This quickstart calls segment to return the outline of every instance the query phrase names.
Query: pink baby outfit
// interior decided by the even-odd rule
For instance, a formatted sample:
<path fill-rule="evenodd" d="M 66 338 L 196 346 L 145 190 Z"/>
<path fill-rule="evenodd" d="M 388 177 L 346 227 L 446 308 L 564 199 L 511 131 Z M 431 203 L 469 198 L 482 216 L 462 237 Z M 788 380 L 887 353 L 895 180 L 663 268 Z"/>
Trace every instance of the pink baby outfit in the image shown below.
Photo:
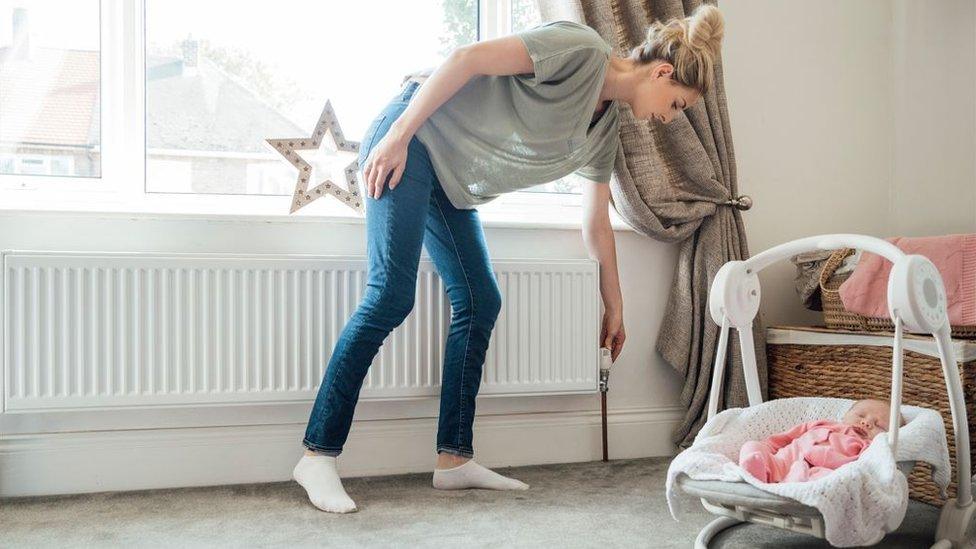
<path fill-rule="evenodd" d="M 861 435 L 850 425 L 829 420 L 817 420 L 797 425 L 788 431 L 773 435 L 762 441 L 747 441 L 740 450 L 739 459 L 740 466 L 760 481 L 769 483 L 810 481 L 822 477 L 842 465 L 855 460 L 872 442 Z"/>

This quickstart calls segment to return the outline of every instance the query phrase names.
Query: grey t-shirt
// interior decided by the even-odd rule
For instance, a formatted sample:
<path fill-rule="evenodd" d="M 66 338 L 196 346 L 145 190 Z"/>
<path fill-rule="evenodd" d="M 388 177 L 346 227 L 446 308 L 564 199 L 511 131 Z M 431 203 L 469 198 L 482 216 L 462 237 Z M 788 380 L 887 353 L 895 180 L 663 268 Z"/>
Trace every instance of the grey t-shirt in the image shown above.
<path fill-rule="evenodd" d="M 499 76 L 481 75 L 472 78 L 425 121 L 415 134 L 427 148 L 435 172 L 452 204 L 458 209 L 471 209 L 492 200 L 501 194 L 556 180 L 572 173 L 597 182 L 609 182 L 619 142 L 617 101 L 611 101 L 591 127 L 591 121 L 598 104 L 611 49 L 598 33 L 590 27 L 570 21 L 553 21 L 515 34 L 524 42 L 533 63 L 534 73 Z"/>

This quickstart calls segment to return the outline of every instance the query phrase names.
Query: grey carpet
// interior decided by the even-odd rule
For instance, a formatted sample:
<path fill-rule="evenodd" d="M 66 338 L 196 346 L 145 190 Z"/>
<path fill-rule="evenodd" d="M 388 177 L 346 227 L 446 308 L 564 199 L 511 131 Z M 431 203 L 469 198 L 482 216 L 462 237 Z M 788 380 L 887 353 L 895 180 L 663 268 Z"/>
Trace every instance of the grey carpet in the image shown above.
<path fill-rule="evenodd" d="M 360 507 L 360 512 L 341 516 L 321 513 L 308 503 L 300 486 L 292 482 L 0 500 L 0 543 L 3 547 L 202 546 L 437 547 L 458 545 L 468 547 L 621 547 L 690 548 L 699 529 L 713 518 L 704 513 L 678 523 L 669 516 L 664 495 L 664 481 L 668 458 L 647 459 L 524 467 L 498 470 L 532 484 L 528 492 L 498 492 L 486 491 L 442 492 L 430 488 L 430 474 L 348 479 L 345 486 Z M 829 547 L 823 542 L 762 526 L 744 524 L 729 531 L 712 545 L 717 548 Z M 938 509 L 912 501 L 904 525 L 880 545 L 886 548 L 929 547 L 938 517 Z"/>

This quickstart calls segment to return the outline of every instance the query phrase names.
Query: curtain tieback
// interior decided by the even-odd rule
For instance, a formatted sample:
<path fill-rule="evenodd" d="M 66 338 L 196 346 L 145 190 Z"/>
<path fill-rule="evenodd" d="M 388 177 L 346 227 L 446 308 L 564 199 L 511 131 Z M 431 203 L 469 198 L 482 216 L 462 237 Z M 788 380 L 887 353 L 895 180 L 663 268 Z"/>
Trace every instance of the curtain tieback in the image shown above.
<path fill-rule="evenodd" d="M 722 205 L 732 206 L 740 210 L 749 210 L 753 206 L 753 202 L 750 196 L 746 195 L 740 195 L 740 196 L 722 203 Z"/>

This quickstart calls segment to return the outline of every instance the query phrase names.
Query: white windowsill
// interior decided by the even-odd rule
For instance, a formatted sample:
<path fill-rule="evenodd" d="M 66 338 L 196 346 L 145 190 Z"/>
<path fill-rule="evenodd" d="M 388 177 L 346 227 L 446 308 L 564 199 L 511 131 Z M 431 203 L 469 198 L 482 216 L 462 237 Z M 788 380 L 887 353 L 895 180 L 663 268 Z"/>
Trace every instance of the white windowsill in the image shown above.
<path fill-rule="evenodd" d="M 7 189 L 0 191 L 0 214 L 21 213 L 49 215 L 73 214 L 100 217 L 135 217 L 141 219 L 192 219 L 265 222 L 328 222 L 363 224 L 365 219 L 351 209 L 328 197 L 317 200 L 293 214 L 289 214 L 290 197 L 277 196 L 163 194 L 153 193 L 126 197 L 114 192 L 17 190 Z M 510 197 L 504 196 L 478 208 L 483 227 L 489 228 L 564 229 L 581 230 L 582 207 L 574 204 L 560 204 L 558 199 L 548 200 L 543 196 Z M 610 206 L 611 227 L 616 231 L 634 231 Z"/>

